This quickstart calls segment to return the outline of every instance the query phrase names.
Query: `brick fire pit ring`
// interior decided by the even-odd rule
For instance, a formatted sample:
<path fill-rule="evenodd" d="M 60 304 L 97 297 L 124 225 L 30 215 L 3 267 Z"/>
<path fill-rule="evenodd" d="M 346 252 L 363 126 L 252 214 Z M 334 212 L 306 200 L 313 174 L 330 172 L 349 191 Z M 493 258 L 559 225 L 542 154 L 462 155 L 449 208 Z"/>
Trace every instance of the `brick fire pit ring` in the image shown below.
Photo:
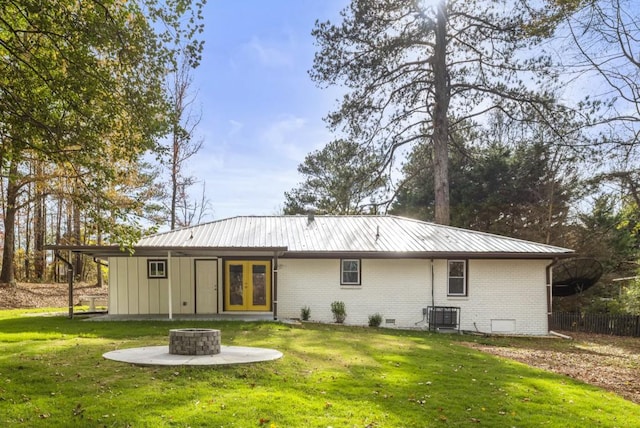
<path fill-rule="evenodd" d="M 176 355 L 214 355 L 221 353 L 221 334 L 220 330 L 213 329 L 193 328 L 186 328 L 184 329 L 171 329 L 169 336 L 169 353 Z"/>

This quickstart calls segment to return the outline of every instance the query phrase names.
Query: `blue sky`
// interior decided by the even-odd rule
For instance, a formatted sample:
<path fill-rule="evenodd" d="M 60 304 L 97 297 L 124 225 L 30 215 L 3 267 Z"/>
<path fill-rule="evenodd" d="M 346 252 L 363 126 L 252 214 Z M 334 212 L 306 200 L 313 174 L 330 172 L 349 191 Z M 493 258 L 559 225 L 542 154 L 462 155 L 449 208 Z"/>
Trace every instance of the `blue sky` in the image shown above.
<path fill-rule="evenodd" d="M 340 94 L 339 89 L 319 89 L 310 79 L 307 72 L 311 67 L 316 48 L 311 33 L 316 19 L 337 21 L 341 9 L 347 4 L 347 0 L 210 0 L 205 7 L 205 43 L 202 65 L 193 72 L 193 87 L 202 110 L 202 119 L 195 133 L 204 139 L 202 150 L 188 163 L 189 173 L 206 183 L 206 193 L 213 210 L 211 218 L 219 219 L 237 215 L 274 215 L 282 206 L 285 193 L 302 180 L 296 169 L 308 153 L 321 148 L 333 138 L 322 119 L 334 106 Z"/>

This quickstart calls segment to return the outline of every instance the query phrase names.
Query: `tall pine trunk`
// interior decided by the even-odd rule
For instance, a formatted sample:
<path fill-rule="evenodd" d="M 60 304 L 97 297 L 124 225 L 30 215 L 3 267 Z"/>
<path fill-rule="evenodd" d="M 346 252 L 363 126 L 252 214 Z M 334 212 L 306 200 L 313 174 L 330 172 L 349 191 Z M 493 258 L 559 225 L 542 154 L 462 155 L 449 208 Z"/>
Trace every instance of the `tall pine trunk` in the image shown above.
<path fill-rule="evenodd" d="M 55 221 L 55 244 L 59 246 L 62 242 L 62 228 L 63 208 L 64 200 L 62 193 L 58 196 L 57 211 L 57 215 Z M 54 282 L 61 282 L 62 279 L 60 273 L 60 262 L 55 258 L 54 265 Z"/>
<path fill-rule="evenodd" d="M 36 280 L 41 281 L 45 280 L 45 254 L 44 247 L 46 230 L 46 221 L 44 203 L 44 196 L 38 184 L 36 184 L 36 191 L 33 223 L 34 245 L 34 273 Z"/>
<path fill-rule="evenodd" d="M 446 0 L 440 0 L 438 7 L 436 30 L 436 37 L 433 60 L 434 86 L 435 100 L 433 110 L 433 131 L 434 165 L 435 213 L 435 222 L 439 224 L 450 225 L 450 210 L 448 160 L 448 111 L 450 98 L 446 60 L 447 38 L 447 21 Z"/>
<path fill-rule="evenodd" d="M 102 289 L 103 285 L 102 265 L 99 259 L 96 259 L 97 279 L 96 286 Z M 96 222 L 97 227 L 96 229 L 97 241 L 97 245 L 100 246 L 102 245 L 102 230 L 100 222 Z M 98 212 L 100 212 L 100 208 L 98 206 Z M 97 216 L 100 217 L 100 215 Z"/>
<path fill-rule="evenodd" d="M 180 148 L 179 126 L 174 123 L 173 132 L 172 152 L 171 165 L 171 202 L 170 225 L 170 229 L 174 230 L 176 227 L 178 188 L 179 170 L 179 146 Z"/>
<path fill-rule="evenodd" d="M 19 236 L 17 240 L 19 242 L 18 247 L 20 247 L 20 243 L 24 242 L 24 270 L 23 279 L 28 282 L 30 281 L 31 259 L 30 261 L 31 247 L 31 225 L 33 220 L 31 210 L 31 204 L 27 204 L 23 207 L 25 208 L 24 227 L 24 241 L 20 241 Z M 30 184 L 28 187 L 28 194 L 27 196 L 30 200 L 33 186 Z M 16 230 L 20 231 L 19 224 Z"/>
<path fill-rule="evenodd" d="M 12 159 L 9 166 L 9 173 L 7 181 L 6 194 L 4 224 L 4 240 L 2 260 L 2 267 L 0 273 L 0 284 L 15 286 L 16 282 L 15 277 L 14 259 L 15 255 L 15 223 L 16 217 L 19 186 L 17 182 L 17 165 L 16 161 Z"/>
<path fill-rule="evenodd" d="M 81 233 L 81 215 L 80 208 L 77 203 L 74 202 L 72 205 L 72 214 L 73 218 L 72 229 L 72 240 L 74 245 L 81 245 L 82 234 Z M 75 253 L 73 262 L 74 266 L 74 270 L 78 281 L 82 280 L 84 276 L 83 261 L 82 254 L 78 253 Z"/>

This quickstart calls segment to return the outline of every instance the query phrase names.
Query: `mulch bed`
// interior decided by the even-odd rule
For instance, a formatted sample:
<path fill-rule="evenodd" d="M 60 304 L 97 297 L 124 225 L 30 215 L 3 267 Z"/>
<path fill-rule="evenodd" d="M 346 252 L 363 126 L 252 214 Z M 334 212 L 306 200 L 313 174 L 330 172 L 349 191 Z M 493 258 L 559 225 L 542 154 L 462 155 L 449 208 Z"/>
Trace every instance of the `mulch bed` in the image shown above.
<path fill-rule="evenodd" d="M 55 307 L 64 308 L 68 307 L 68 283 L 18 283 L 15 287 L 7 286 L 0 286 L 0 309 L 16 309 L 39 308 Z M 99 288 L 92 285 L 79 283 L 81 284 L 74 285 L 74 297 L 73 301 L 74 305 L 79 305 L 83 299 L 82 297 L 87 295 L 98 296 L 102 296 L 106 299 L 108 295 L 108 287 L 106 286 Z"/>
<path fill-rule="evenodd" d="M 640 404 L 640 338 L 635 338 L 568 332 L 561 332 L 572 337 L 571 346 L 545 346 L 544 341 L 564 340 L 566 339 L 541 339 L 535 342 L 535 346 L 527 342 L 515 340 L 507 346 L 495 346 L 471 343 L 465 345 L 481 351 L 502 357 L 518 361 L 531 366 L 568 376 L 613 392 L 635 403 Z"/>

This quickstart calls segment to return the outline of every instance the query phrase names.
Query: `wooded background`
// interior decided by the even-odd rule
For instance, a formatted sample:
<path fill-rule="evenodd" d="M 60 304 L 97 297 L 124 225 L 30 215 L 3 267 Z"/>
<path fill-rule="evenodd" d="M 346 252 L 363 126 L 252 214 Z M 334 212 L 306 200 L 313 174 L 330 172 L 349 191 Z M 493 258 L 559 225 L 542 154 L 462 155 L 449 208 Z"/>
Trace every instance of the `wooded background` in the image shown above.
<path fill-rule="evenodd" d="M 312 31 L 318 49 L 309 76 L 320 87 L 337 87 L 345 94 L 334 111 L 325 118 L 335 137 L 325 148 L 309 154 L 298 169 L 303 181 L 284 195 L 283 214 L 300 214 L 312 207 L 320 214 L 388 213 L 572 248 L 603 263 L 605 274 L 599 286 L 572 299 L 556 299 L 558 307 L 640 313 L 640 283 L 633 280 L 611 283 L 611 279 L 638 275 L 639 202 L 638 140 L 640 129 L 640 11 L 633 0 L 471 0 L 405 1 L 351 0 L 337 22 L 317 22 Z M 58 269 L 43 248 L 45 244 L 118 244 L 126 248 L 146 233 L 198 223 L 217 201 L 209 201 L 203 184 L 201 197 L 192 197 L 198 180 L 188 172 L 187 163 L 208 142 L 196 138 L 199 119 L 190 71 L 200 63 L 203 2 L 192 0 L 85 1 L 57 0 L 44 6 L 39 0 L 8 0 L 0 8 L 0 187 L 4 232 L 0 283 L 59 280 Z M 100 281 L 100 268 L 92 260 L 74 259 L 77 280 Z"/>

